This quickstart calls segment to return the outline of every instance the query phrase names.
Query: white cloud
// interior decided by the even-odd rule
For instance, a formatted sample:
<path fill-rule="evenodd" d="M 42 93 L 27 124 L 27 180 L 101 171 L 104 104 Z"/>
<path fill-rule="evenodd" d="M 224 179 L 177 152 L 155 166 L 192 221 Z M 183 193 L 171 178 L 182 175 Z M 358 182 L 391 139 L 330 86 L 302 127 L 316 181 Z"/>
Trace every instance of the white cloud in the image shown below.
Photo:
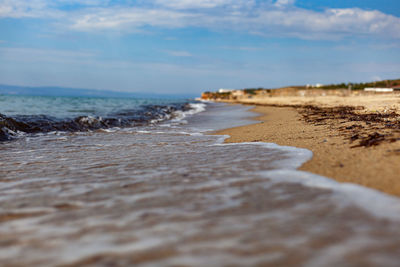
<path fill-rule="evenodd" d="M 50 1 L 49 4 L 57 5 L 60 4 L 72 5 L 76 4 L 86 6 L 104 6 L 109 4 L 110 2 L 110 0 L 52 0 L 54 1 Z"/>
<path fill-rule="evenodd" d="M 98 6 L 103 7 L 109 4 L 110 0 L 0 0 L 0 17 L 19 18 L 29 17 L 34 18 L 56 18 L 61 19 L 68 12 L 62 11 L 62 6 L 70 5 L 87 6 Z"/>
<path fill-rule="evenodd" d="M 92 9 L 83 14 L 79 14 L 72 18 L 72 22 L 71 29 L 87 31 L 101 29 L 131 29 L 131 30 L 145 26 L 150 26 L 168 28 L 177 28 L 189 26 L 191 20 L 196 20 L 197 15 L 189 13 L 179 12 L 171 10 L 155 9 L 131 8 L 121 8 L 108 9 Z"/>
<path fill-rule="evenodd" d="M 49 8 L 49 2 L 45 0 L 32 0 L 28 1 L 20 0 L 0 0 L 0 17 L 19 18 L 27 17 L 38 18 L 61 18 L 62 12 L 56 9 Z"/>
<path fill-rule="evenodd" d="M 183 9 L 204 8 L 213 8 L 226 5 L 231 5 L 235 3 L 237 1 L 233 0 L 155 0 L 154 2 L 159 5 L 177 9 Z"/>
<path fill-rule="evenodd" d="M 306 39 L 337 39 L 346 36 L 378 36 L 388 38 L 400 38 L 400 18 L 377 11 L 369 11 L 356 8 L 342 9 L 327 9 L 321 12 L 298 8 L 293 6 L 289 9 L 283 9 L 274 5 L 264 5 L 255 7 L 250 5 L 244 5 L 240 8 L 222 5 L 230 2 L 230 0 L 222 0 L 211 5 L 208 1 L 188 2 L 175 0 L 169 4 L 175 8 L 146 7 L 114 8 L 88 10 L 84 13 L 72 16 L 72 29 L 88 31 L 95 29 L 123 29 L 133 30 L 145 26 L 165 28 L 180 28 L 193 26 L 215 30 L 235 30 L 251 32 L 269 36 L 288 36 Z M 181 8 L 187 8 L 192 6 L 210 7 L 209 9 L 181 10 Z M 290 4 L 289 0 L 281 0 L 279 4 Z"/>
<path fill-rule="evenodd" d="M 168 54 L 172 56 L 179 57 L 191 57 L 192 55 L 192 54 L 186 51 L 173 51 L 167 50 L 169 51 L 164 51 Z"/>
<path fill-rule="evenodd" d="M 295 1 L 296 0 L 277 0 L 274 5 L 278 7 L 282 7 L 292 5 L 294 5 Z"/>
<path fill-rule="evenodd" d="M 258 17 L 254 18 L 251 24 L 251 28 L 257 30 L 261 33 L 268 34 L 281 34 L 289 36 L 294 36 L 305 39 L 313 39 L 318 38 L 327 39 L 340 38 L 346 36 L 362 36 L 373 35 L 396 38 L 400 38 L 400 18 L 385 14 L 378 11 L 366 11 L 358 8 L 346 9 L 328 9 L 323 12 L 318 12 L 297 8 L 285 11 L 283 10 L 264 10 L 260 12 Z"/>
<path fill-rule="evenodd" d="M 213 30 L 243 31 L 264 36 L 293 37 L 304 39 L 338 39 L 346 37 L 372 36 L 378 38 L 389 38 L 396 39 L 400 38 L 400 18 L 374 10 L 373 11 L 356 8 L 336 9 L 328 9 L 321 11 L 316 11 L 295 7 L 295 0 L 281 0 L 258 3 L 254 0 L 154 0 L 130 2 L 134 4 L 116 5 L 108 0 L 75 0 L 71 1 L 61 0 L 32 0 L 28 1 L 18 0 L 0 0 L 0 17 L 10 17 L 15 18 L 32 17 L 50 19 L 54 20 L 57 24 L 76 31 L 83 31 L 116 30 L 122 32 L 132 32 L 139 31 L 145 27 L 172 28 L 198 27 Z M 79 8 L 68 11 L 60 8 L 67 3 L 80 4 Z"/>

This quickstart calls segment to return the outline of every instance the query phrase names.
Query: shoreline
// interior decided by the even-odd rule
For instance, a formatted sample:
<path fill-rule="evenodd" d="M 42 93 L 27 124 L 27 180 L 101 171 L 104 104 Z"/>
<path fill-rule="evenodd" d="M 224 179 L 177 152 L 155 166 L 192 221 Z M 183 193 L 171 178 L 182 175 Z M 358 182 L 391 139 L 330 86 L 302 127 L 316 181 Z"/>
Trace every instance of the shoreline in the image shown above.
<path fill-rule="evenodd" d="M 324 121 L 327 114 L 316 114 L 312 111 L 313 118 L 304 106 L 280 106 L 272 104 L 244 103 L 237 101 L 225 101 L 232 104 L 256 105 L 251 111 L 261 115 L 255 118 L 259 123 L 217 131 L 216 134 L 222 134 L 231 136 L 224 141 L 228 143 L 253 142 L 263 142 L 274 143 L 284 146 L 290 146 L 309 149 L 313 152 L 313 158 L 302 165 L 299 169 L 320 175 L 342 182 L 357 184 L 378 190 L 391 195 L 400 196 L 400 141 L 379 136 L 374 136 L 374 130 L 378 130 L 373 122 L 371 127 L 355 127 L 353 122 L 347 123 L 337 118 L 332 118 L 327 122 L 321 123 L 321 115 Z M 361 136 L 355 139 L 354 131 Z"/>

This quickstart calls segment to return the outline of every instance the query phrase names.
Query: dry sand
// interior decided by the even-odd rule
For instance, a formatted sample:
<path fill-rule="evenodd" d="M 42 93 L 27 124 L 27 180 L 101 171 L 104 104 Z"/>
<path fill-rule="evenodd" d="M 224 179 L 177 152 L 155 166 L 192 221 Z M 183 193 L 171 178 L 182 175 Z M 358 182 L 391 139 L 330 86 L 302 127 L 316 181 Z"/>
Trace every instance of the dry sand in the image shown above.
<path fill-rule="evenodd" d="M 361 95 L 356 93 L 352 93 L 354 94 L 341 96 L 337 95 L 318 95 L 306 97 L 298 96 L 281 96 L 267 97 L 241 98 L 237 100 L 237 102 L 244 103 L 251 103 L 271 105 L 316 105 L 322 107 L 353 106 L 356 107 L 360 106 L 364 107 L 363 112 L 381 112 L 400 111 L 400 93 L 388 93 L 384 94 L 374 93 L 366 93 Z"/>
<path fill-rule="evenodd" d="M 342 97 L 325 98 L 321 97 L 306 98 L 296 97 L 279 97 L 242 100 L 236 102 L 240 103 L 257 104 L 253 111 L 262 115 L 256 119 L 262 122 L 257 124 L 229 129 L 218 132 L 218 134 L 227 134 L 231 136 L 226 142 L 248 142 L 259 141 L 276 143 L 280 145 L 300 147 L 310 149 L 314 154 L 313 159 L 304 164 L 300 169 L 332 178 L 340 182 L 350 182 L 373 188 L 394 195 L 400 196 L 400 127 L 399 116 L 395 112 L 400 111 L 400 95 L 379 95 L 378 96 Z M 354 114 L 343 116 L 343 112 L 328 113 L 332 111 L 316 112 L 305 107 L 310 104 L 319 107 L 358 106 L 364 106 L 364 109 L 355 110 Z M 358 113 L 367 115 L 358 121 L 359 117 L 354 118 Z M 374 114 L 381 116 L 377 122 Z M 270 105 L 284 105 L 287 107 L 279 107 Z M 367 139 L 364 146 L 358 146 Z M 385 117 L 390 112 L 391 116 Z"/>

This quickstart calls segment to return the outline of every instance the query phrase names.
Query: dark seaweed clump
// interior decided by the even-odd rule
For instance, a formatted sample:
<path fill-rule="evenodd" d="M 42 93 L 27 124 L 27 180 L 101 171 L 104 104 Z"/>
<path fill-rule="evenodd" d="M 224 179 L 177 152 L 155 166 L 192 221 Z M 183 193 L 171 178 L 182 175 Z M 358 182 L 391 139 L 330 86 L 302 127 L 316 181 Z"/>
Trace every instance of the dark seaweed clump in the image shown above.
<path fill-rule="evenodd" d="M 329 108 L 312 106 L 305 106 L 301 108 L 300 112 L 306 122 L 316 125 L 325 125 L 339 130 L 341 134 L 347 137 L 351 143 L 358 141 L 358 144 L 353 145 L 352 147 L 369 147 L 378 145 L 382 143 L 392 143 L 400 140 L 400 115 L 393 111 L 385 113 L 359 113 L 358 110 L 362 110 L 364 107 L 353 107 L 345 106 Z"/>
<path fill-rule="evenodd" d="M 46 133 L 54 131 L 63 131 L 70 132 L 85 131 L 110 128 L 115 127 L 131 127 L 145 125 L 154 120 L 160 121 L 174 117 L 174 112 L 179 111 L 186 111 L 190 109 L 190 104 L 184 104 L 156 105 L 143 106 L 139 108 L 130 110 L 122 110 L 113 114 L 103 117 L 80 116 L 75 118 L 59 119 L 54 117 L 43 115 L 19 115 L 11 117 L 0 114 L 0 141 L 6 141 L 14 139 L 18 136 L 18 133 L 32 134 L 39 133 Z"/>

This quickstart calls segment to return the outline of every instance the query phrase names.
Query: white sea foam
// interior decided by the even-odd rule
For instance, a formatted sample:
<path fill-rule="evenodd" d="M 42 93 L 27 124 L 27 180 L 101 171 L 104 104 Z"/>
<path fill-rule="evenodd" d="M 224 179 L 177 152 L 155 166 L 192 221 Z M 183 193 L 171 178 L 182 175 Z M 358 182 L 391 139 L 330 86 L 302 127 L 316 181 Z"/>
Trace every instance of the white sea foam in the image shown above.
<path fill-rule="evenodd" d="M 300 148 L 285 146 L 280 146 L 273 143 L 255 142 L 233 143 L 222 143 L 228 136 L 222 136 L 217 140 L 216 145 L 221 146 L 253 146 L 269 150 L 269 149 L 278 150 L 291 156 L 274 164 L 278 170 L 271 170 L 261 172 L 265 177 L 271 179 L 275 183 L 280 183 L 284 182 L 291 183 L 297 183 L 309 187 L 319 188 L 331 190 L 334 192 L 336 200 L 343 203 L 353 204 L 375 216 L 382 218 L 400 220 L 400 199 L 396 197 L 388 195 L 379 191 L 359 185 L 351 183 L 341 183 L 329 178 L 307 172 L 295 170 L 306 162 L 311 159 L 313 154 L 310 150 Z"/>
<path fill-rule="evenodd" d="M 276 183 L 280 183 L 284 182 L 289 183 L 297 183 L 309 187 L 325 189 L 331 190 L 334 194 L 335 201 L 344 204 L 353 204 L 375 216 L 380 218 L 400 220 L 400 199 L 396 197 L 388 195 L 382 192 L 356 184 L 350 183 L 341 183 L 331 179 L 318 175 L 306 172 L 295 170 L 279 169 L 281 170 L 264 171 L 263 175 L 268 178 L 273 180 Z"/>
<path fill-rule="evenodd" d="M 307 172 L 295 170 L 312 158 L 312 152 L 306 149 L 286 146 L 282 146 L 272 143 L 255 142 L 239 143 L 228 143 L 230 144 L 221 143 L 228 136 L 221 136 L 216 145 L 223 146 L 257 146 L 261 148 L 278 150 L 283 153 L 287 153 L 290 157 L 279 161 L 275 165 L 278 170 L 272 170 L 260 172 L 261 174 L 270 179 L 275 183 L 297 183 L 305 186 L 331 190 L 334 194 L 335 199 L 343 204 L 353 204 L 375 216 L 382 218 L 400 220 L 400 199 L 396 197 L 388 195 L 379 191 L 359 185 L 351 183 L 341 183 L 329 178 Z"/>
<path fill-rule="evenodd" d="M 172 121 L 176 122 L 181 121 L 188 116 L 189 116 L 202 112 L 206 110 L 206 104 L 204 103 L 189 103 L 190 109 L 185 111 L 176 111 L 174 114 L 175 116 Z"/>
<path fill-rule="evenodd" d="M 98 131 L 110 133 L 113 133 L 122 129 L 119 127 L 112 127 L 114 128 L 99 129 Z"/>
<path fill-rule="evenodd" d="M 268 150 L 270 149 L 277 150 L 281 151 L 282 153 L 286 153 L 290 154 L 290 158 L 281 160 L 277 164 L 277 168 L 286 169 L 296 169 L 312 158 L 313 154 L 311 151 L 306 149 L 287 146 L 280 146 L 276 144 L 272 143 L 260 142 L 253 142 L 231 143 L 221 143 L 226 139 L 230 137 L 227 134 L 218 139 L 216 145 L 223 146 L 232 146 L 236 145 L 243 146 L 258 146 Z"/>
<path fill-rule="evenodd" d="M 30 143 L 10 143 L 10 153 L 0 155 L 1 170 L 8 173 L 7 182 L 0 182 L 0 193 L 3 207 L 0 211 L 19 215 L 18 211 L 45 210 L 46 214 L 7 221 L 0 225 L 1 236 L 11 235 L 19 244 L 6 245 L 0 253 L 0 259 L 9 263 L 31 263 L 43 260 L 48 266 L 69 263 L 73 264 L 88 258 L 107 260 L 111 253 L 110 262 L 129 262 L 130 257 L 143 252 L 155 255 L 164 249 L 173 248 L 173 255 L 149 260 L 139 266 L 178 265 L 186 263 L 192 266 L 217 265 L 286 265 L 279 261 L 291 254 L 304 257 L 304 263 L 313 266 L 324 264 L 331 266 L 358 265 L 345 262 L 357 254 L 368 265 L 378 258 L 384 267 L 398 258 L 398 251 L 388 249 L 399 247 L 400 233 L 399 227 L 400 200 L 358 185 L 338 183 L 328 178 L 296 170 L 313 155 L 309 150 L 260 142 L 225 144 L 226 135 L 208 135 L 201 129 L 215 129 L 221 126 L 221 120 L 210 120 L 212 109 L 189 118 L 189 125 L 172 125 L 168 127 L 153 125 L 107 133 L 97 131 L 87 136 L 70 135 L 70 142 L 48 142 L 44 136 Z M 234 112 L 235 107 L 229 106 L 223 116 L 226 123 L 248 114 L 239 108 L 240 112 Z M 60 210 L 55 203 L 78 204 L 78 208 Z M 46 254 L 34 249 L 37 244 L 47 246 Z M 276 254 L 268 248 L 278 248 Z"/>
<path fill-rule="evenodd" d="M 307 172 L 297 170 L 299 167 L 312 158 L 313 154 L 310 150 L 300 148 L 285 146 L 280 146 L 274 143 L 256 142 L 232 143 L 223 143 L 230 136 L 221 136 L 216 140 L 215 145 L 220 146 L 241 146 L 246 147 L 251 146 L 255 147 L 254 149 L 278 150 L 290 156 L 275 163 L 277 169 L 262 172 L 262 175 L 270 179 L 275 183 L 285 182 L 290 183 L 297 183 L 304 186 L 332 190 L 337 201 L 355 205 L 375 216 L 382 218 L 400 220 L 400 199 L 396 197 L 388 195 L 379 191 L 355 184 L 349 183 L 339 183 L 332 179 Z"/>

